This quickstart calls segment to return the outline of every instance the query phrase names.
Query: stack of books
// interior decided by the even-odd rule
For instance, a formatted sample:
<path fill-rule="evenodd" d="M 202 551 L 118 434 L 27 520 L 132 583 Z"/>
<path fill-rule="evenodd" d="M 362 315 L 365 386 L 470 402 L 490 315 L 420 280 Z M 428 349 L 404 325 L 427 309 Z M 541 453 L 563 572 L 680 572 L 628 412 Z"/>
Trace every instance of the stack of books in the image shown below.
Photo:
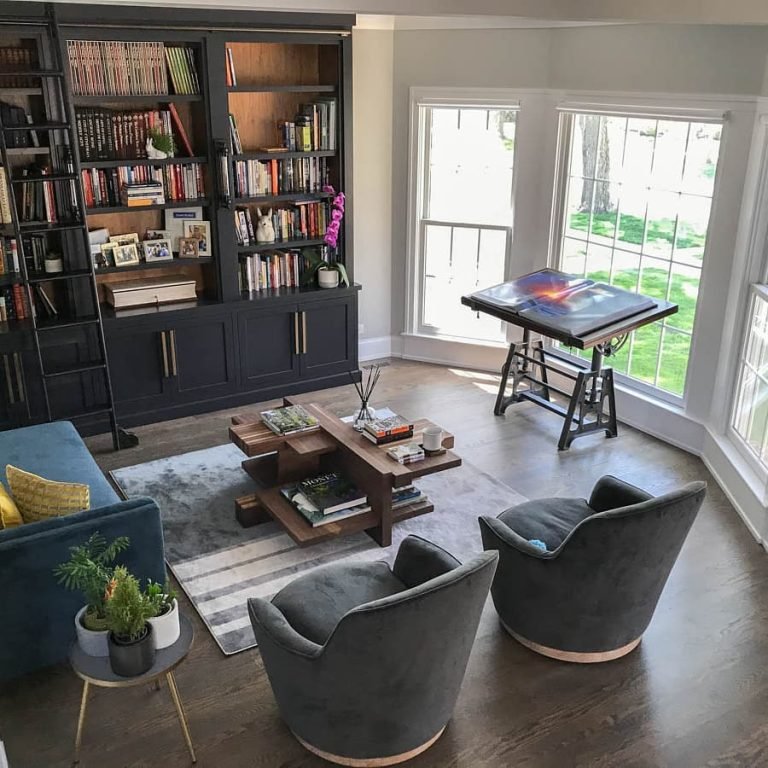
<path fill-rule="evenodd" d="M 409 464 L 424 460 L 425 453 L 421 445 L 414 442 L 393 446 L 386 450 L 389 457 L 401 464 Z"/>
<path fill-rule="evenodd" d="M 362 434 L 373 443 L 380 445 L 412 438 L 414 426 L 413 423 L 396 414 L 389 417 L 377 419 L 365 423 Z"/>
<path fill-rule="evenodd" d="M 162 183 L 158 182 L 149 182 L 142 184 L 135 184 L 133 185 L 123 184 L 121 188 L 121 202 L 123 206 L 134 207 L 165 203 L 165 197 Z"/>
<path fill-rule="evenodd" d="M 301 405 L 293 405 L 266 411 L 260 414 L 265 425 L 276 434 L 281 436 L 316 430 L 320 427 L 317 419 L 306 411 Z"/>

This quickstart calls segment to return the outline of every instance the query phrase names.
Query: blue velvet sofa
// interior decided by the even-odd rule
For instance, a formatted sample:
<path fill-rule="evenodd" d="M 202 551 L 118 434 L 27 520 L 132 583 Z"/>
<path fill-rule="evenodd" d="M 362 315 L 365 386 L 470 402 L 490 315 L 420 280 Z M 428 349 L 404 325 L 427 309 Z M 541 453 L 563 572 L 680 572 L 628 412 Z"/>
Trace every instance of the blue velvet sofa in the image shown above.
<path fill-rule="evenodd" d="M 2 633 L 0 644 L 0 679 L 8 679 L 66 659 L 75 636 L 74 616 L 84 602 L 81 594 L 67 591 L 56 582 L 51 570 L 69 557 L 69 547 L 83 542 L 96 530 L 109 539 L 122 535 L 130 537 L 131 546 L 120 559 L 139 579 L 165 580 L 164 552 L 159 510 L 154 501 L 144 498 L 121 501 L 104 476 L 71 423 L 55 422 L 0 433 L 0 477 L 5 483 L 5 466 L 10 464 L 53 480 L 88 484 L 90 488 L 91 510 L 0 531 L 0 626 Z"/>

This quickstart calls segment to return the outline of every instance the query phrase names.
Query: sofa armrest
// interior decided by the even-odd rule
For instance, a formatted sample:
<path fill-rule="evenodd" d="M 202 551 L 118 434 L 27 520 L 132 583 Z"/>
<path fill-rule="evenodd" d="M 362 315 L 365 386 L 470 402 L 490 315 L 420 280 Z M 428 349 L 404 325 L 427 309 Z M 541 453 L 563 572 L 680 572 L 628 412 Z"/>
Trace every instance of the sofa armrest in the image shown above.
<path fill-rule="evenodd" d="M 489 546 L 489 543 L 494 541 L 518 551 L 523 554 L 541 560 L 549 560 L 553 558 L 557 551 L 545 551 L 529 542 L 500 520 L 496 518 L 487 516 L 480 516 L 479 522 L 484 543 L 486 550 L 498 547 Z"/>
<path fill-rule="evenodd" d="M 275 644 L 289 652 L 312 660 L 321 654 L 323 647 L 309 640 L 297 632 L 289 623 L 280 610 L 269 601 L 258 598 L 249 598 L 247 602 L 249 615 L 258 643 L 263 644 L 262 632 Z"/>
<path fill-rule="evenodd" d="M 606 475 L 600 478 L 596 483 L 592 491 L 588 504 L 596 512 L 603 512 L 640 503 L 653 498 L 652 494 L 610 475 Z"/>
<path fill-rule="evenodd" d="M 415 535 L 409 535 L 401 543 L 392 569 L 395 576 L 409 588 L 417 586 L 445 573 L 453 570 L 462 564 L 455 557 L 442 548 L 427 540 Z"/>

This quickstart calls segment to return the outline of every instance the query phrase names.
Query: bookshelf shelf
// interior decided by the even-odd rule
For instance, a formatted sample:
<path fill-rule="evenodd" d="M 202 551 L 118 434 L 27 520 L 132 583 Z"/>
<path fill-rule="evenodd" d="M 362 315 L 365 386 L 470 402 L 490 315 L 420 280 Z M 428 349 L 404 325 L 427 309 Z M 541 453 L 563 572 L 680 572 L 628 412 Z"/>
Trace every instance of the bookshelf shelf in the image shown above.
<path fill-rule="evenodd" d="M 176 165 L 194 163 L 207 163 L 209 159 L 205 156 L 195 156 L 191 157 L 180 157 L 157 159 L 140 158 L 92 161 L 86 161 L 80 164 L 82 169 L 92 169 L 115 168 L 125 166 L 159 166 Z"/>
<path fill-rule="evenodd" d="M 110 305 L 106 303 L 101 303 L 101 310 L 103 318 L 107 320 L 116 320 L 141 317 L 153 315 L 161 315 L 179 312 L 183 312 L 194 311 L 200 308 L 220 305 L 218 301 L 201 298 L 194 301 L 145 306 L 126 309 L 116 310 Z"/>
<path fill-rule="evenodd" d="M 274 250 L 285 250 L 303 248 L 308 247 L 321 246 L 325 244 L 324 239 L 300 239 L 302 240 L 282 241 L 278 241 L 250 246 L 238 246 L 238 252 L 242 255 L 246 255 L 264 252 Z"/>
<path fill-rule="evenodd" d="M 161 103 L 180 103 L 201 102 L 204 98 L 202 94 L 134 94 L 126 95 L 109 94 L 105 95 L 79 95 L 73 96 L 74 103 L 79 106 L 113 104 L 117 103 L 122 104 L 149 105 Z"/>
<path fill-rule="evenodd" d="M 174 257 L 174 260 L 169 260 L 151 263 L 143 262 L 137 265 L 131 265 L 123 267 L 109 267 L 96 269 L 96 275 L 124 273 L 172 268 L 182 266 L 195 266 L 201 264 L 210 264 L 214 262 L 214 257 L 185 258 Z"/>
<path fill-rule="evenodd" d="M 7 148 L 6 153 L 11 157 L 20 157 L 32 155 L 50 155 L 50 147 L 19 147 L 17 148 Z"/>
<path fill-rule="evenodd" d="M 9 76 L 18 77 L 59 78 L 63 77 L 64 74 L 62 70 L 54 69 L 33 69 L 31 70 L 14 70 L 13 72 L 3 73 Z"/>
<path fill-rule="evenodd" d="M 79 270 L 74 270 L 58 273 L 29 273 L 28 278 L 28 282 L 32 284 L 68 280 L 74 278 L 89 278 L 91 274 L 90 269 L 83 269 Z"/>
<path fill-rule="evenodd" d="M 257 196 L 239 197 L 235 198 L 235 203 L 240 205 L 249 204 L 274 204 L 284 202 L 292 202 L 294 203 L 320 201 L 330 199 L 331 195 L 328 193 L 321 192 L 319 193 L 300 193 L 286 194 L 274 196 Z"/>
<path fill-rule="evenodd" d="M 0 275 L 0 287 L 7 287 L 22 283 L 23 279 L 21 275 L 17 273 L 5 273 Z"/>
<path fill-rule="evenodd" d="M 47 175 L 22 177 L 18 178 L 13 178 L 10 180 L 12 184 L 39 183 L 46 182 L 69 181 L 73 181 L 78 179 L 77 174 L 51 174 Z"/>
<path fill-rule="evenodd" d="M 318 84 L 312 85 L 246 85 L 229 86 L 227 89 L 229 93 L 316 93 L 335 94 L 337 90 L 336 85 L 322 85 Z"/>
<path fill-rule="evenodd" d="M 4 86 L 0 85 L 0 94 L 5 94 L 15 96 L 38 96 L 42 95 L 42 89 L 38 87 L 20 87 Z M 2 78 L 1 74 L 0 78 Z"/>
<path fill-rule="evenodd" d="M 86 211 L 87 215 L 95 215 L 111 213 L 122 213 L 161 210 L 176 208 L 202 206 L 204 207 L 210 205 L 210 200 L 208 197 L 182 201 L 167 202 L 163 204 L 155 204 L 143 206 L 119 206 L 88 208 Z"/>
<path fill-rule="evenodd" d="M 33 123 L 22 125 L 3 126 L 3 130 L 6 132 L 26 132 L 34 130 L 47 131 L 66 130 L 69 126 L 64 122 L 53 121 L 49 122 Z"/>
<path fill-rule="evenodd" d="M 259 151 L 247 152 L 233 155 L 233 160 L 237 161 L 254 160 L 277 160 L 289 158 L 335 157 L 337 153 L 335 150 L 313 150 L 311 151 L 292 151 L 270 152 L 257 152 Z"/>

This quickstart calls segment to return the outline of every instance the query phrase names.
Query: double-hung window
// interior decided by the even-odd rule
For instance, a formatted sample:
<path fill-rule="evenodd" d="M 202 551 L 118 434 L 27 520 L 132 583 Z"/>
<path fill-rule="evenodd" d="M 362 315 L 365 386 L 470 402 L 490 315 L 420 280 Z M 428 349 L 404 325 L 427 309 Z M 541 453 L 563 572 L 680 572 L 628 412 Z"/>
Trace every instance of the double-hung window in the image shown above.
<path fill-rule="evenodd" d="M 679 313 L 635 331 L 628 342 L 611 362 L 615 370 L 654 388 L 680 397 L 684 394 L 700 281 L 705 258 L 706 242 L 722 133 L 722 121 L 647 114 L 617 114 L 564 109 L 561 118 L 561 165 L 559 172 L 562 193 L 559 204 L 555 262 L 565 271 L 678 304 Z"/>
<path fill-rule="evenodd" d="M 515 144 L 517 104 L 468 100 L 453 102 L 420 100 L 414 105 L 415 173 L 413 184 L 415 200 L 411 245 L 411 331 L 423 335 L 486 342 L 505 341 L 505 329 L 499 320 L 463 309 L 460 303 L 461 295 L 505 281 L 512 234 Z"/>

